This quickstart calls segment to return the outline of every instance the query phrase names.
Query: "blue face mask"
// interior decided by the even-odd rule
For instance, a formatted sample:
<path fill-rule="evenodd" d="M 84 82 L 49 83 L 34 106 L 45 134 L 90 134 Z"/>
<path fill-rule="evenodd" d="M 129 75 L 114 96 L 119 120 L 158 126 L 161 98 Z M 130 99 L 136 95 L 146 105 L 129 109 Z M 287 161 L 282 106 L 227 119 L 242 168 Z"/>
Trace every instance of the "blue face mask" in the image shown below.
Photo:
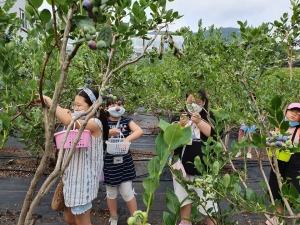
<path fill-rule="evenodd" d="M 84 112 L 85 114 L 85 110 L 79 110 L 81 111 L 74 110 L 73 115 L 75 117 L 76 117 L 83 114 Z M 86 117 L 87 116 L 83 116 L 78 119 L 80 119 L 84 120 Z"/>
<path fill-rule="evenodd" d="M 292 127 L 298 126 L 300 123 L 298 122 L 291 122 L 291 120 L 290 122 L 285 116 L 284 121 L 289 121 L 289 122 L 289 126 Z"/>
<path fill-rule="evenodd" d="M 116 118 L 120 117 L 125 113 L 125 109 L 122 107 L 116 106 L 118 107 L 112 107 L 108 109 L 108 113 L 109 112 L 111 116 Z"/>

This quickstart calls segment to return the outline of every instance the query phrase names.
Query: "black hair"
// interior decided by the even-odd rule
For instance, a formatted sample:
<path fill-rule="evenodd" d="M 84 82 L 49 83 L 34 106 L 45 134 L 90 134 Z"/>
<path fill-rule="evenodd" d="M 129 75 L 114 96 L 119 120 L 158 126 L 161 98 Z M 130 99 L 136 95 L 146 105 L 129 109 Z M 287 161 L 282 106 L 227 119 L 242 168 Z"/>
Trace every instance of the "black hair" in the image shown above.
<path fill-rule="evenodd" d="M 100 112 L 99 113 L 98 119 L 102 122 L 103 130 L 103 140 L 108 140 L 109 129 L 107 117 L 105 112 L 103 108 L 99 109 L 96 109 Z M 93 104 L 93 103 L 86 92 L 82 89 L 76 94 L 79 96 L 83 97 L 85 102 L 90 106 L 94 105 Z M 94 89 L 90 89 L 93 93 L 95 96 L 97 100 L 99 96 L 99 91 Z"/>
<path fill-rule="evenodd" d="M 107 107 L 113 104 L 124 105 L 125 105 L 124 97 L 123 99 L 121 96 L 117 96 L 116 100 L 113 100 L 115 99 L 109 97 L 108 99 L 107 97 L 106 103 L 106 107 Z"/>
<path fill-rule="evenodd" d="M 197 94 L 197 98 L 198 97 L 205 102 L 204 106 L 202 107 L 206 110 L 202 110 L 200 113 L 201 117 L 206 118 L 207 116 L 209 101 L 207 97 L 206 91 L 202 88 L 195 94 Z M 192 94 L 193 93 L 192 91 L 188 91 L 186 94 L 186 98 L 187 100 L 188 96 Z M 187 111 L 186 106 L 185 107 L 185 111 Z"/>
<path fill-rule="evenodd" d="M 203 107 L 206 109 L 204 110 L 208 110 L 208 105 L 209 101 L 207 97 L 206 93 L 204 89 L 200 89 L 197 93 L 198 97 L 202 100 L 206 102 L 205 103 Z M 188 96 L 192 94 L 192 92 L 188 92 L 187 94 L 186 92 L 186 98 L 187 100 Z"/>

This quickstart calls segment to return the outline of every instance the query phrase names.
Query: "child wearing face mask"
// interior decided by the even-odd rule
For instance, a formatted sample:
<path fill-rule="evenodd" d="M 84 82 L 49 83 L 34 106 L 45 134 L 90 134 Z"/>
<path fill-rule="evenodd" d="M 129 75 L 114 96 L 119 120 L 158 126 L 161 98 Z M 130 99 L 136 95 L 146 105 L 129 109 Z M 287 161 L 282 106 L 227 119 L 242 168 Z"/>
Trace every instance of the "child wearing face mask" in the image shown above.
<path fill-rule="evenodd" d="M 240 128 L 239 127 L 238 137 L 238 141 L 240 141 L 243 137 L 248 136 L 248 141 L 252 141 L 252 136 L 255 131 L 256 127 L 255 125 L 251 125 L 250 127 L 246 126 L 243 122 Z M 250 146 L 248 146 L 248 150 L 246 156 L 249 159 L 253 158 L 252 157 L 252 147 Z M 242 152 L 240 148 L 239 150 L 235 156 L 235 158 L 242 156 Z"/>
<path fill-rule="evenodd" d="M 108 206 L 110 213 L 110 220 L 109 218 L 110 225 L 117 225 L 118 220 L 117 209 L 117 196 L 119 191 L 131 214 L 131 217 L 137 209 L 137 203 L 132 186 L 132 181 L 136 178 L 136 174 L 135 169 L 130 149 L 127 154 L 121 155 L 114 155 L 107 153 L 105 154 L 104 167 L 104 182 L 102 182 L 106 185 L 107 201 Z M 125 112 L 124 105 L 124 100 L 118 96 L 116 101 L 111 98 L 108 98 L 106 103 L 108 115 L 109 133 L 109 137 L 124 137 L 126 142 L 131 142 L 139 138 L 143 135 L 143 131 L 131 118 L 123 116 Z"/>
<path fill-rule="evenodd" d="M 208 138 L 212 136 L 214 139 L 216 133 L 208 119 L 209 116 L 212 120 L 216 120 L 212 113 L 208 111 L 208 99 L 205 90 L 201 89 L 195 94 L 186 93 L 185 108 L 186 113 L 181 116 L 178 123 L 179 123 L 181 127 L 191 127 L 192 133 L 192 141 L 185 146 L 174 150 L 174 154 L 179 156 L 185 171 L 186 175 L 183 179 L 185 180 L 192 181 L 197 178 L 202 176 L 193 165 L 195 157 L 199 156 L 202 161 L 203 159 L 203 154 L 201 150 Z M 184 199 L 184 202 L 181 207 L 180 214 L 181 212 L 181 221 L 179 225 L 191 225 L 191 213 L 193 201 L 189 199 L 187 191 L 177 181 L 175 177 L 173 177 L 173 181 L 174 191 L 181 203 Z M 211 200 L 207 200 L 205 209 L 201 206 L 198 207 L 200 213 L 206 216 L 206 224 L 211 225 L 217 224 L 207 215 L 207 211 L 212 207 L 212 212 L 218 211 L 217 204 Z M 195 190 L 202 201 L 205 199 L 202 189 L 188 184 L 189 189 Z"/>
<path fill-rule="evenodd" d="M 92 201 L 97 197 L 99 186 L 99 178 L 103 165 L 103 140 L 108 140 L 108 123 L 106 113 L 102 110 L 98 109 L 96 113 L 88 120 L 85 129 L 91 131 L 90 143 L 88 147 L 86 148 L 75 149 L 71 159 L 69 165 L 64 172 L 62 179 L 64 185 L 63 192 L 65 203 L 64 213 L 65 221 L 70 225 L 82 224 L 83 225 L 91 225 L 90 214 L 92 206 Z M 98 91 L 84 87 L 76 94 L 74 101 L 74 113 L 71 113 L 68 109 L 64 109 L 59 106 L 56 109 L 56 116 L 60 122 L 66 126 L 70 124 L 74 116 L 79 116 L 91 107 L 97 99 L 99 95 Z M 75 122 L 75 128 L 79 129 L 81 124 L 83 124 L 85 116 L 83 116 Z M 46 96 L 42 96 L 44 101 L 48 105 L 52 105 L 52 99 Z M 63 163 L 64 163 L 69 154 L 70 149 L 64 149 L 64 154 Z M 36 99 L 35 102 L 40 103 L 42 99 Z"/>
<path fill-rule="evenodd" d="M 287 182 L 287 184 L 292 183 L 300 194 L 300 189 L 299 180 L 298 176 L 300 176 L 300 153 L 294 153 L 288 162 L 283 162 L 285 161 L 278 160 L 279 171 L 282 177 L 284 182 Z M 286 108 L 284 121 L 289 121 L 289 127 L 287 131 L 290 134 L 289 137 L 293 144 L 296 145 L 299 143 L 300 127 L 300 103 L 292 103 Z M 269 183 L 274 200 L 277 199 L 281 200 L 282 199 L 280 195 L 279 187 L 277 179 L 275 172 L 271 168 L 269 179 Z M 269 220 L 265 221 L 267 225 L 275 224 L 279 224 L 278 222 L 278 218 L 274 217 Z M 279 214 L 283 214 L 283 206 L 281 203 L 276 209 Z"/>

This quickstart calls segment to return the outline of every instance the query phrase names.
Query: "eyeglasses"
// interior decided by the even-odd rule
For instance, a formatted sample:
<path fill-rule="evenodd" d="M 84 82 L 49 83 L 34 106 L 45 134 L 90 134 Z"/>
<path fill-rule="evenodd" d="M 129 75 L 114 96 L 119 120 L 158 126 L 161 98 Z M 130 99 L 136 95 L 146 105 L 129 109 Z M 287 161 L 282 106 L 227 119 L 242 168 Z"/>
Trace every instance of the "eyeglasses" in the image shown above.
<path fill-rule="evenodd" d="M 76 110 L 81 109 L 85 110 L 86 108 L 87 107 L 83 105 L 73 104 L 73 109 Z"/>

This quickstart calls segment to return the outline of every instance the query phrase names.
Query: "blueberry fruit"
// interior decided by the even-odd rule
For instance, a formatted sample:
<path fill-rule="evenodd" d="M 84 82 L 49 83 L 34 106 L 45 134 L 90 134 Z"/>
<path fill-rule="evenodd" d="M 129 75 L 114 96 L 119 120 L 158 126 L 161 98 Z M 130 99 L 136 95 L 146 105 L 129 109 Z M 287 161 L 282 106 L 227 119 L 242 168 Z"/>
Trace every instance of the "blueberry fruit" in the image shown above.
<path fill-rule="evenodd" d="M 276 141 L 275 144 L 277 147 L 282 147 L 282 142 L 280 141 Z"/>
<path fill-rule="evenodd" d="M 286 142 L 289 138 L 288 136 L 283 136 L 282 139 L 282 141 Z"/>
<path fill-rule="evenodd" d="M 82 7 L 83 7 L 85 11 L 90 12 L 91 12 L 93 7 L 92 3 L 88 0 L 84 0 L 82 3 Z"/>
<path fill-rule="evenodd" d="M 87 78 L 85 81 L 85 83 L 90 84 L 92 83 L 92 79 L 91 78 Z"/>
<path fill-rule="evenodd" d="M 276 138 L 277 141 L 282 141 L 283 137 L 282 135 L 277 135 Z"/>

